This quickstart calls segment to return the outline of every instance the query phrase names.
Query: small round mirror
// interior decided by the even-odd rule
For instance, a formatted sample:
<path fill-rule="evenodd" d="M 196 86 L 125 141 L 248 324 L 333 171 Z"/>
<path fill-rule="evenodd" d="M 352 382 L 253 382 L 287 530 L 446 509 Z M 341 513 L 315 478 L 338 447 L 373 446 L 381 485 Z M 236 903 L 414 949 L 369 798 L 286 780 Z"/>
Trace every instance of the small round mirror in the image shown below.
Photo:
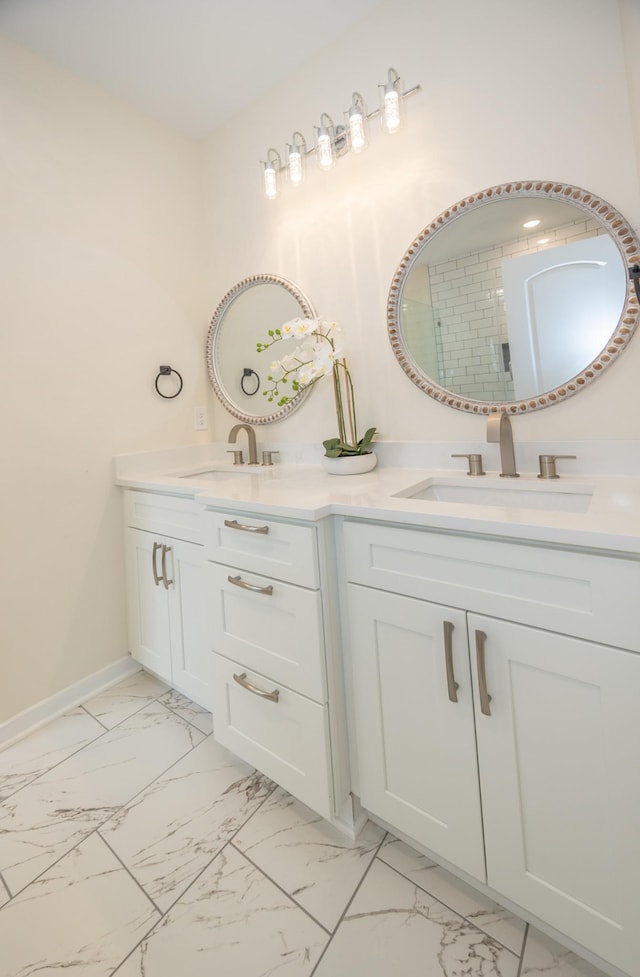
<path fill-rule="evenodd" d="M 627 269 L 639 260 L 639 243 L 629 224 L 613 207 L 591 193 L 565 184 L 525 182 L 496 186 L 459 201 L 434 220 L 410 245 L 393 279 L 388 301 L 388 330 L 394 353 L 410 379 L 430 396 L 456 409 L 485 414 L 501 410 L 516 413 L 548 407 L 574 394 L 602 373 L 629 343 L 638 320 L 638 304 Z"/>
<path fill-rule="evenodd" d="M 206 346 L 206 359 L 210 380 L 215 392 L 227 410 L 239 420 L 253 424 L 265 424 L 279 420 L 300 406 L 310 391 L 303 391 L 288 404 L 273 411 L 273 406 L 263 394 L 272 359 L 269 352 L 257 353 L 257 343 L 268 341 L 268 333 L 295 317 L 314 318 L 316 314 L 310 302 L 300 289 L 287 280 L 273 275 L 263 274 L 243 279 L 226 294 L 216 309 L 209 330 Z"/>

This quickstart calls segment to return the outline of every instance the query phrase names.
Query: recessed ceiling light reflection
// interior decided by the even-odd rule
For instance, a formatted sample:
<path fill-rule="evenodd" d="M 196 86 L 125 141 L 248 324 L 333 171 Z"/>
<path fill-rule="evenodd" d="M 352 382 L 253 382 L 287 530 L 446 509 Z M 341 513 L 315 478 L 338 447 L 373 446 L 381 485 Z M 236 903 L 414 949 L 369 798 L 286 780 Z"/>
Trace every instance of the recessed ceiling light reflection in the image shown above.
<path fill-rule="evenodd" d="M 544 238 L 538 239 L 536 243 L 539 245 L 542 245 L 550 242 L 550 238 L 546 237 Z"/>
<path fill-rule="evenodd" d="M 523 223 L 523 228 L 528 229 L 535 228 L 541 223 L 541 219 L 532 219 Z"/>

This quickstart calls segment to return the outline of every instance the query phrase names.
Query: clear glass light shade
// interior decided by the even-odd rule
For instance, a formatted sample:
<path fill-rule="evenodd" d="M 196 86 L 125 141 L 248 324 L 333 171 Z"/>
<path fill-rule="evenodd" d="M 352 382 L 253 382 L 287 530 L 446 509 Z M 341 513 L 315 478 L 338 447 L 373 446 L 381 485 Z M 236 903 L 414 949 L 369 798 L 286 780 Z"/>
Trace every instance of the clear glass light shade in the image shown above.
<path fill-rule="evenodd" d="M 385 86 L 381 116 L 381 124 L 384 131 L 390 134 L 395 133 L 400 127 L 402 122 L 400 93 L 393 87 Z"/>
<path fill-rule="evenodd" d="M 349 142 L 351 150 L 356 153 L 360 152 L 367 146 L 368 140 L 368 125 L 366 111 L 362 97 L 356 92 L 353 96 L 352 104 L 347 114 L 348 120 L 349 138 Z"/>
<path fill-rule="evenodd" d="M 331 136 L 328 130 L 324 128 L 318 130 L 317 142 L 318 164 L 324 170 L 328 170 L 332 168 L 334 164 L 334 157 L 332 145 Z"/>
<path fill-rule="evenodd" d="M 263 164 L 263 170 L 264 190 L 265 194 L 268 199 L 275 199 L 277 195 L 278 191 L 277 171 L 273 162 L 270 161 Z"/>
<path fill-rule="evenodd" d="M 289 147 L 287 165 L 288 180 L 292 187 L 298 187 L 303 182 L 304 176 L 304 162 L 302 153 L 300 147 L 296 145 Z"/>

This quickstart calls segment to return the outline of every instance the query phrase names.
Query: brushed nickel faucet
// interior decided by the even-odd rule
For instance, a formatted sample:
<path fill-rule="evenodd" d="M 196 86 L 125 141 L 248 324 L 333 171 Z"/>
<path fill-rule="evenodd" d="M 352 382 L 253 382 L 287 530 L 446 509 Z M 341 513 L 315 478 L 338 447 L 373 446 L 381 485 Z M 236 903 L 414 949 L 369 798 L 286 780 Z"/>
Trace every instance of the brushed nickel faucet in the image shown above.
<path fill-rule="evenodd" d="M 249 465 L 258 465 L 256 437 L 254 429 L 248 424 L 241 423 L 234 426 L 231 430 L 228 436 L 228 443 L 236 443 L 237 436 L 240 431 L 244 430 L 247 434 L 249 453 Z M 234 463 L 242 463 L 242 461 L 238 462 L 237 457 L 238 453 L 241 458 L 241 452 L 234 452 Z"/>
<path fill-rule="evenodd" d="M 520 474 L 516 472 L 512 430 L 510 420 L 504 411 L 489 417 L 487 427 L 487 443 L 499 443 L 501 467 L 500 477 L 511 478 L 517 478 Z"/>

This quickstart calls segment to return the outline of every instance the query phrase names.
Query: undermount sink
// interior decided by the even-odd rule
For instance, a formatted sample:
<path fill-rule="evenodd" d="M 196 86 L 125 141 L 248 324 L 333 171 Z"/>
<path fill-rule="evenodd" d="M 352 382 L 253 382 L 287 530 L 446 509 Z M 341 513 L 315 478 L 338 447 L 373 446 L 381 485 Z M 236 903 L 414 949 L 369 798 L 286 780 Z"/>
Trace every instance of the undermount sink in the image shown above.
<path fill-rule="evenodd" d="M 530 480 L 523 481 L 515 480 L 506 482 L 467 477 L 463 478 L 434 476 L 397 493 L 394 497 L 455 504 L 582 513 L 587 511 L 593 498 L 593 486 L 570 483 L 551 486 L 547 483 Z"/>
<path fill-rule="evenodd" d="M 259 474 L 265 471 L 264 467 L 260 465 L 239 465 L 227 468 L 212 468 L 183 474 L 177 477 L 184 479 L 203 481 L 213 481 L 217 482 L 231 479 L 235 479 L 238 475 L 249 474 Z"/>

